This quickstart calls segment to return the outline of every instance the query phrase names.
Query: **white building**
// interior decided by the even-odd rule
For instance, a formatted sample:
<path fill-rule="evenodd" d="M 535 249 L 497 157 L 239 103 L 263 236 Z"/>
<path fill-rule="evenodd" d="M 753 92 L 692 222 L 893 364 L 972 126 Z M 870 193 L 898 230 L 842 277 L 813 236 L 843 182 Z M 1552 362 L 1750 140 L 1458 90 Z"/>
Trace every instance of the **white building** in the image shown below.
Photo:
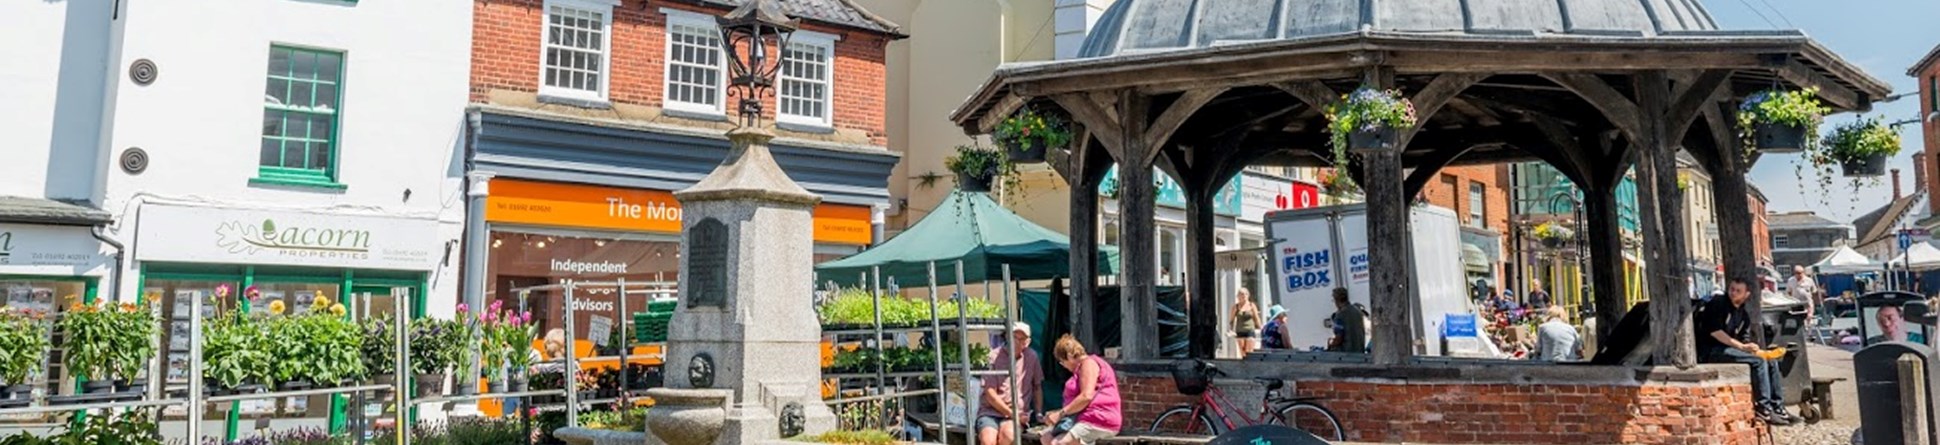
<path fill-rule="evenodd" d="M 114 222 L 101 227 L 103 242 L 81 243 L 87 228 L 34 229 L 79 247 L 71 254 L 82 262 L 112 264 L 113 244 L 124 246 L 119 266 L 82 267 L 0 268 L 0 287 L 14 276 L 43 279 L 57 294 L 76 293 L 159 303 L 172 327 L 168 330 L 170 377 L 179 377 L 186 352 L 187 297 L 198 296 L 227 311 L 237 307 L 236 298 L 213 299 L 218 289 L 260 288 L 264 301 L 283 298 L 297 308 L 317 297 L 350 302 L 357 311 L 390 312 L 394 290 L 422 314 L 449 317 L 456 301 L 464 202 L 462 136 L 470 73 L 471 2 L 329 0 L 228 2 L 159 0 L 155 1 L 22 1 L 0 5 L 0 79 L 0 146 L 11 159 L 0 163 L 0 193 L 15 202 L 48 207 L 51 199 L 77 202 Z M 379 295 L 367 304 L 355 295 Z"/>

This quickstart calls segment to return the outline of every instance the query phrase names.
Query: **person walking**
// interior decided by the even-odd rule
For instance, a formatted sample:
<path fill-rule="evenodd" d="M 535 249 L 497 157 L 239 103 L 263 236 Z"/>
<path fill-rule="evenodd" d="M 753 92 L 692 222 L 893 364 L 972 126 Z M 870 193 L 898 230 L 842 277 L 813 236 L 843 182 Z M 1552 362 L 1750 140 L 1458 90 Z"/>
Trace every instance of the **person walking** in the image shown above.
<path fill-rule="evenodd" d="M 1240 357 L 1245 357 L 1258 347 L 1257 339 L 1260 326 L 1260 315 L 1257 307 L 1250 297 L 1250 292 L 1244 288 L 1239 288 L 1235 295 L 1235 303 L 1232 309 L 1232 329 L 1238 345 Z"/>
<path fill-rule="evenodd" d="M 1754 319 L 1745 306 L 1750 297 L 1750 284 L 1741 278 L 1734 278 L 1729 284 L 1726 298 L 1712 299 L 1693 316 L 1697 332 L 1696 345 L 1701 363 L 1739 363 L 1751 366 L 1750 378 L 1754 396 L 1754 408 L 1757 415 L 1770 425 L 1783 426 L 1802 420 L 1785 410 L 1781 374 L 1776 360 L 1759 357 L 1763 350 L 1760 345 L 1751 342 L 1751 331 Z"/>
<path fill-rule="evenodd" d="M 1009 369 L 1012 363 L 1016 363 L 1015 381 L 1002 374 L 984 377 L 982 403 L 975 423 L 978 445 L 1011 445 L 1015 443 L 1017 435 L 1015 419 L 1029 419 L 1032 413 L 1041 412 L 1041 399 L 1037 393 L 1042 384 L 1041 370 L 1037 353 L 1029 348 L 1033 332 L 1028 324 L 1017 324 L 1012 328 L 1010 342 L 992 351 L 989 360 L 993 369 Z M 1013 391 L 1017 402 L 1022 406 L 1013 406 Z M 1019 410 L 1026 405 L 1029 410 Z"/>
<path fill-rule="evenodd" d="M 1795 265 L 1793 269 L 1793 276 L 1788 278 L 1786 295 L 1792 299 L 1803 303 L 1805 306 L 1808 325 L 1816 321 L 1816 315 L 1815 310 L 1818 302 L 1820 290 L 1817 281 L 1809 276 L 1805 267 Z"/>
<path fill-rule="evenodd" d="M 1041 445 L 1092 445 L 1101 440 L 1115 436 L 1122 426 L 1122 406 L 1115 373 L 1112 367 L 1104 358 L 1090 354 L 1072 335 L 1066 334 L 1054 344 L 1054 356 L 1062 366 L 1071 372 L 1072 376 L 1066 383 L 1063 394 L 1066 405 L 1045 414 L 1045 424 L 1053 427 L 1040 436 Z"/>
<path fill-rule="evenodd" d="M 1579 352 L 1582 346 L 1580 338 L 1575 328 L 1569 324 L 1566 311 L 1561 306 L 1551 306 L 1545 311 L 1546 321 L 1537 328 L 1538 336 L 1536 356 L 1538 360 L 1554 362 L 1573 361 L 1580 360 Z"/>
<path fill-rule="evenodd" d="M 1552 303 L 1552 299 L 1549 293 L 1545 291 L 1541 280 L 1531 280 L 1532 285 L 1531 290 L 1528 295 L 1528 308 L 1534 310 L 1542 310 L 1548 307 Z"/>

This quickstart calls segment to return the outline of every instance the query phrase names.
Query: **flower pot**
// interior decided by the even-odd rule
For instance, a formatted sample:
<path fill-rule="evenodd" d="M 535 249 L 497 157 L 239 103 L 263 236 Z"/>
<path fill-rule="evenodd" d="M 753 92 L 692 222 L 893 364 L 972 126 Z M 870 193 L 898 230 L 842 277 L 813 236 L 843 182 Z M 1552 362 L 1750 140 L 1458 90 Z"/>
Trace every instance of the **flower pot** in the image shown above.
<path fill-rule="evenodd" d="M 443 394 L 443 388 L 444 374 L 418 374 L 415 381 L 416 386 L 415 393 L 418 398 L 428 398 L 437 396 Z"/>
<path fill-rule="evenodd" d="M 720 434 L 725 424 L 728 398 L 733 394 L 732 390 L 704 390 L 657 388 L 648 391 L 648 396 L 656 402 L 654 408 L 648 411 L 645 420 L 649 431 L 666 445 L 712 445 Z"/>
<path fill-rule="evenodd" d="M 310 389 L 314 386 L 312 382 L 302 379 L 296 379 L 291 381 L 281 382 L 276 385 L 276 389 L 279 391 L 298 391 Z"/>
<path fill-rule="evenodd" d="M 396 376 L 393 374 L 384 374 L 380 375 L 372 376 L 370 382 L 373 385 L 381 385 L 386 387 L 384 389 L 376 390 L 380 393 L 386 393 L 394 390 L 396 383 Z"/>
<path fill-rule="evenodd" d="M 115 382 L 111 380 L 87 380 L 82 385 L 82 392 L 86 394 L 107 394 L 115 392 Z"/>
<path fill-rule="evenodd" d="M 1019 143 L 1006 144 L 1006 157 L 1013 163 L 1034 163 L 1045 162 L 1047 149 L 1042 140 L 1033 139 Z"/>
<path fill-rule="evenodd" d="M 1546 248 L 1558 248 L 1563 246 L 1567 240 L 1563 238 L 1541 238 L 1540 241 Z"/>
<path fill-rule="evenodd" d="M 522 376 L 508 378 L 508 388 L 509 392 L 517 393 L 518 392 L 526 392 L 529 388 L 529 380 L 523 376 Z"/>
<path fill-rule="evenodd" d="M 1802 151 L 1806 143 L 1807 131 L 1803 126 L 1766 123 L 1759 123 L 1754 126 L 1754 134 L 1755 148 L 1761 152 L 1770 153 L 1794 153 Z"/>
<path fill-rule="evenodd" d="M 7 399 L 17 399 L 22 400 L 31 399 L 33 395 L 34 386 L 29 384 L 19 384 L 5 387 L 5 395 Z"/>
<path fill-rule="evenodd" d="M 488 393 L 497 394 L 502 394 L 507 393 L 506 381 L 502 378 L 498 379 L 488 381 Z"/>
<path fill-rule="evenodd" d="M 1887 157 L 1884 153 L 1866 157 L 1845 160 L 1840 163 L 1844 174 L 1848 177 L 1877 177 L 1883 175 L 1886 165 Z"/>
<path fill-rule="evenodd" d="M 1381 151 L 1395 149 L 1399 130 L 1383 126 L 1370 129 L 1366 128 L 1357 129 L 1349 134 L 1348 149 L 1354 152 Z"/>
<path fill-rule="evenodd" d="M 991 186 L 994 175 L 986 174 L 974 174 L 957 172 L 958 189 L 967 192 L 987 192 L 991 190 Z"/>

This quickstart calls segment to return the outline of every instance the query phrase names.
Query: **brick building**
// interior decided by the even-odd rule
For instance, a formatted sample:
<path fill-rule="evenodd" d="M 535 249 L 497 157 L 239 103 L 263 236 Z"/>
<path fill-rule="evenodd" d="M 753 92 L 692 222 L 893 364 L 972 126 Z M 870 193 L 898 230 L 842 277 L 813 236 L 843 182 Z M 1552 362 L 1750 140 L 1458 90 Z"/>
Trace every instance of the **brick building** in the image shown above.
<path fill-rule="evenodd" d="M 1753 222 L 1753 240 L 1754 256 L 1760 266 L 1770 266 L 1773 261 L 1770 221 L 1766 208 L 1768 200 L 1759 188 L 1754 185 L 1748 184 L 1750 199 L 1748 199 L 1749 207 Z"/>
<path fill-rule="evenodd" d="M 1918 113 L 1921 118 L 1922 150 L 1913 154 L 1915 183 L 1930 196 L 1940 196 L 1940 180 L 1932 180 L 1931 176 L 1940 175 L 1940 156 L 1929 156 L 1928 153 L 1940 153 L 1940 130 L 1940 122 L 1933 119 L 1940 114 L 1940 81 L 1940 60 L 1940 46 L 1936 46 L 1906 71 L 1906 75 L 1915 79 L 1921 100 Z M 1940 216 L 1940 200 L 1928 200 L 1928 213 Z M 1938 221 L 1929 220 L 1919 222 L 1922 226 L 1931 229 Z"/>
<path fill-rule="evenodd" d="M 675 287 L 682 244 L 680 205 L 672 193 L 691 186 L 721 163 L 731 147 L 723 134 L 736 125 L 738 97 L 728 88 L 729 68 L 716 20 L 742 2 L 733 0 L 652 1 L 638 0 L 479 0 L 474 2 L 468 120 L 463 150 L 472 213 L 467 219 L 468 244 L 491 246 L 487 255 L 472 254 L 466 268 L 467 298 L 516 298 L 514 289 L 569 280 L 623 280 L 645 292 L 628 289 L 625 295 L 669 295 Z M 773 124 L 775 138 L 769 145 L 776 161 L 793 180 L 823 199 L 814 212 L 815 259 L 821 261 L 851 254 L 880 239 L 881 210 L 889 203 L 888 176 L 901 157 L 889 150 L 885 114 L 887 44 L 905 36 L 898 26 L 845 0 L 785 0 L 779 5 L 800 24 L 785 48 L 768 47 L 767 53 L 784 57 L 772 93 L 763 98 L 763 124 Z M 534 302 L 543 311 L 558 310 L 563 301 Z M 537 314 L 549 327 L 559 314 Z M 627 304 L 644 308 L 645 299 L 630 299 Z"/>
<path fill-rule="evenodd" d="M 1824 218 L 1811 211 L 1798 211 L 1782 213 L 1768 213 L 1773 258 L 1773 262 L 1783 277 L 1790 273 L 1791 266 L 1810 266 L 1821 260 L 1841 246 L 1848 246 L 1852 242 L 1854 229 L 1852 225 L 1841 223 Z"/>
<path fill-rule="evenodd" d="M 1442 169 L 1437 177 L 1424 186 L 1418 198 L 1421 202 L 1455 211 L 1462 225 L 1463 259 L 1470 283 L 1483 279 L 1498 285 L 1505 276 L 1502 272 L 1507 269 L 1502 252 L 1508 251 L 1503 234 L 1509 233 L 1509 219 L 1508 166 L 1504 164 L 1450 167 Z"/>

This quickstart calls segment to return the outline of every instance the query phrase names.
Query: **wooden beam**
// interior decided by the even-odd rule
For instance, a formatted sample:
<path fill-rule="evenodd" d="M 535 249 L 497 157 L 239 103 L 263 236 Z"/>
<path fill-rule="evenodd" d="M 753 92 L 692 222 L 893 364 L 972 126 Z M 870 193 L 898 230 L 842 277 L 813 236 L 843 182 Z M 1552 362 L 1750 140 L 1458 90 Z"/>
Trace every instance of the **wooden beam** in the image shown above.
<path fill-rule="evenodd" d="M 1189 58 L 1156 58 L 1105 66 L 1074 67 L 1013 76 L 1012 90 L 1019 94 L 1029 96 L 1044 96 L 1064 93 L 1139 88 L 1155 85 L 1196 84 L 1197 88 L 1258 85 L 1276 79 L 1314 78 L 1362 66 L 1366 63 L 1352 53 L 1309 51 L 1298 53 L 1208 55 Z"/>
<path fill-rule="evenodd" d="M 1274 83 L 1271 85 L 1291 95 L 1312 109 L 1323 110 L 1334 102 L 1339 100 L 1339 94 L 1318 80 L 1305 80 L 1307 81 L 1285 82 Z"/>
<path fill-rule="evenodd" d="M 1149 98 L 1131 90 L 1120 90 L 1116 103 L 1120 119 L 1119 140 L 1123 142 L 1118 164 L 1122 268 L 1121 357 L 1134 360 L 1157 358 L 1156 266 L 1155 191 L 1152 164 L 1137 161 L 1152 158 L 1159 147 L 1146 145 L 1143 136 L 1148 126 Z"/>
<path fill-rule="evenodd" d="M 1653 359 L 1658 366 L 1690 367 L 1696 364 L 1694 336 L 1690 319 L 1691 303 L 1688 293 L 1688 275 L 1682 194 L 1676 187 L 1675 141 L 1669 140 L 1670 85 L 1667 74 L 1661 71 L 1647 71 L 1635 75 L 1639 129 L 1631 139 L 1639 148 L 1638 178 L 1639 202 L 1645 245 L 1643 251 L 1647 265 L 1648 294 L 1651 302 L 1651 335 L 1654 340 Z"/>
<path fill-rule="evenodd" d="M 1116 159 L 1124 159 L 1121 147 L 1125 144 L 1122 138 L 1121 125 L 1114 113 L 1107 111 L 1115 104 L 1101 103 L 1091 95 L 1081 94 L 1060 94 L 1051 98 L 1071 114 L 1074 120 L 1091 130 L 1092 136 Z"/>
<path fill-rule="evenodd" d="M 1604 117 L 1633 140 L 1641 133 L 1640 113 L 1636 104 L 1601 79 L 1592 74 L 1578 73 L 1545 73 L 1544 77 L 1574 92 L 1591 105 L 1601 111 Z"/>
<path fill-rule="evenodd" d="M 1450 73 L 1436 76 L 1430 83 L 1410 99 L 1416 110 L 1417 123 L 1411 128 L 1406 129 L 1399 135 L 1397 145 L 1404 148 L 1415 134 L 1423 129 L 1435 114 L 1452 99 L 1472 85 L 1488 77 L 1488 74 L 1474 73 Z"/>
<path fill-rule="evenodd" d="M 1227 90 L 1224 86 L 1191 90 L 1181 94 L 1151 125 L 1143 134 L 1143 141 L 1147 146 L 1158 147 L 1165 146 L 1180 126 L 1195 114 L 1206 104 Z M 1145 160 L 1140 163 L 1150 163 L 1152 160 Z M 1156 156 L 1156 149 L 1152 156 Z"/>
<path fill-rule="evenodd" d="M 1870 100 L 1819 73 L 1789 56 L 1767 58 L 1765 67 L 1773 69 L 1778 76 L 1788 82 L 1803 88 L 1818 88 L 1817 96 L 1837 108 L 1848 110 L 1859 110 L 1870 108 Z"/>
<path fill-rule="evenodd" d="M 1706 70 L 1696 76 L 1694 80 L 1680 85 L 1670 96 L 1675 99 L 1671 102 L 1667 122 L 1670 126 L 1669 138 L 1673 141 L 1681 141 L 1698 114 L 1705 108 L 1712 108 L 1708 105 L 1718 98 L 1720 90 L 1730 88 L 1726 83 L 1732 74 L 1730 70 Z"/>
<path fill-rule="evenodd" d="M 1014 94 L 1007 94 L 981 116 L 977 123 L 977 128 L 980 134 L 992 132 L 1002 121 L 1028 102 L 1024 97 Z"/>
<path fill-rule="evenodd" d="M 1424 188 L 1426 183 L 1445 167 L 1468 152 L 1476 146 L 1469 145 L 1467 146 L 1455 146 L 1436 150 L 1414 164 L 1412 170 L 1405 175 L 1403 190 L 1403 196 L 1414 197 Z"/>

